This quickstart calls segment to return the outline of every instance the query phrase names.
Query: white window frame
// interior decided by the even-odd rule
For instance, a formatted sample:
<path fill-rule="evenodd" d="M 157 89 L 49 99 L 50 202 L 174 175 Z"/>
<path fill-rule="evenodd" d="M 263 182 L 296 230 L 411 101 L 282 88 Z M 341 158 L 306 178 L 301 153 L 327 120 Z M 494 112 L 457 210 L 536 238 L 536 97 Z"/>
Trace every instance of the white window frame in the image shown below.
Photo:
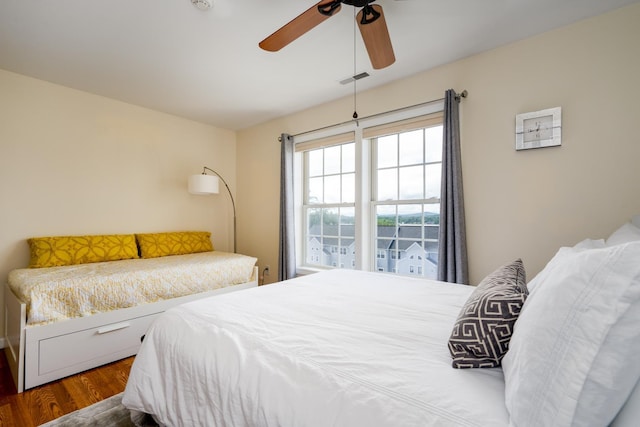
<path fill-rule="evenodd" d="M 443 126 L 443 115 L 432 114 L 422 118 L 418 122 L 409 120 L 404 123 L 381 126 L 377 129 L 365 131 L 372 138 L 368 141 L 372 153 L 371 176 L 372 186 L 370 216 L 371 220 L 370 235 L 374 238 L 381 238 L 377 236 L 379 230 L 375 221 L 377 208 L 383 206 L 399 206 L 416 205 L 424 207 L 428 205 L 441 205 L 440 196 L 418 199 L 400 199 L 400 187 L 397 188 L 396 199 L 386 200 L 377 200 L 378 184 L 376 179 L 377 163 L 377 156 L 376 139 L 389 135 L 398 135 L 416 130 Z M 395 264 L 401 261 L 406 253 L 401 251 L 392 251 L 389 256 L 394 265 L 394 273 L 397 269 Z M 422 234 L 427 224 L 422 223 L 421 227 L 421 238 L 416 239 L 422 243 L 429 242 L 435 241 Z M 427 161 L 425 152 L 423 162 L 415 165 L 422 165 L 426 167 L 430 165 L 442 164 L 442 160 Z M 411 167 L 412 165 L 397 165 L 380 168 L 384 170 L 399 170 L 405 167 Z M 415 275 L 416 265 L 411 262 L 404 274 Z M 395 240 L 399 245 L 399 241 L 406 241 L 411 239 L 397 237 Z M 418 255 L 419 265 L 422 265 L 422 257 Z M 415 255 L 410 255 L 408 260 L 413 260 Z M 422 276 L 423 269 L 419 268 L 419 275 Z M 373 248 L 378 252 L 377 242 Z M 381 240 L 388 240 L 383 236 Z M 424 187 L 427 182 L 423 182 Z M 423 187 L 423 192 L 427 190 Z M 400 180 L 397 185 L 400 186 Z"/>
<path fill-rule="evenodd" d="M 371 144 L 363 138 L 363 129 L 369 128 L 440 112 L 444 111 L 444 100 L 439 100 L 411 107 L 405 108 L 328 127 L 294 136 L 294 145 L 304 144 L 350 132 L 354 132 L 355 146 L 355 173 L 356 177 L 355 190 L 355 253 L 354 261 L 356 269 L 368 271 L 377 271 L 376 264 L 376 256 L 377 250 L 371 238 L 372 221 L 374 217 L 373 212 L 371 172 L 372 168 L 372 151 Z M 306 226 L 302 213 L 303 198 L 305 189 L 303 185 L 303 151 L 296 151 L 294 155 L 294 191 L 296 227 L 295 231 L 296 241 L 296 274 L 303 275 L 330 268 L 311 267 L 304 264 L 306 243 L 304 239 Z"/>
<path fill-rule="evenodd" d="M 317 140 L 303 146 L 301 151 L 298 145 L 296 152 L 296 168 L 299 166 L 298 161 L 302 165 L 299 173 L 300 181 L 296 181 L 296 185 L 301 185 L 303 193 L 296 193 L 296 205 L 300 206 L 297 210 L 296 219 L 303 225 L 296 231 L 296 235 L 309 229 L 307 222 L 308 217 L 307 212 L 308 209 L 355 209 L 355 201 L 344 202 L 340 196 L 341 201 L 335 202 L 327 202 L 324 200 L 320 203 L 312 203 L 307 200 L 305 195 L 309 192 L 307 185 L 309 176 L 304 172 L 308 165 L 308 157 L 306 153 L 313 150 L 323 149 L 345 144 L 353 144 L 355 149 L 354 136 L 353 132 L 350 132 Z M 298 262 L 298 267 L 302 264 L 306 269 L 315 270 L 334 268 L 338 268 L 337 261 L 331 261 L 331 265 L 320 265 L 324 260 L 319 257 L 308 256 L 306 252 L 307 248 L 307 242 L 305 239 L 300 246 L 296 247 L 301 249 L 296 255 Z M 340 263 L 340 268 L 344 268 L 344 261 L 348 254 L 348 247 L 331 246 L 330 251 L 331 255 L 336 254 Z M 326 175 L 323 170 L 322 177 L 326 178 L 327 176 L 349 174 L 358 175 L 354 164 L 354 171 L 342 171 L 342 164 L 339 172 Z M 331 236 L 332 238 L 341 239 L 347 236 L 341 236 L 341 228 L 339 223 L 337 236 Z M 311 258 L 311 264 L 307 264 L 308 258 Z M 322 254 L 324 247 L 318 251 Z M 352 266 L 356 263 L 352 262 Z"/>

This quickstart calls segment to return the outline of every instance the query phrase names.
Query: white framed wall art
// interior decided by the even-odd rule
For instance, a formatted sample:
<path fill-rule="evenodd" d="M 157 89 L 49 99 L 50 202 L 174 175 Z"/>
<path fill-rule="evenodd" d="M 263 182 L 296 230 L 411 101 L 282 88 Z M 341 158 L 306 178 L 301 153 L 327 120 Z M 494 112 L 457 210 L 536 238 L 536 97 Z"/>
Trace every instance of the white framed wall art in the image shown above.
<path fill-rule="evenodd" d="M 527 149 L 548 147 L 561 145 L 561 107 L 555 107 L 538 111 L 525 113 L 516 115 L 516 150 L 523 150 Z"/>

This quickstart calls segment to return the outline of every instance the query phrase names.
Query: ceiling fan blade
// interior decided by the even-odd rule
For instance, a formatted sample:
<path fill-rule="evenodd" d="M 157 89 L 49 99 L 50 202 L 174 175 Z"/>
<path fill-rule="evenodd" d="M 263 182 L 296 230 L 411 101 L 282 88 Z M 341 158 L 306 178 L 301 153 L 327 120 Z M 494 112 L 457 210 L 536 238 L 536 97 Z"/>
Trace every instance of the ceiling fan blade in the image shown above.
<path fill-rule="evenodd" d="M 334 0 L 322 0 L 295 18 L 259 43 L 259 47 L 265 50 L 273 52 L 279 50 L 338 12 L 341 8 L 341 3 Z"/>
<path fill-rule="evenodd" d="M 384 15 L 382 7 L 378 5 L 368 5 L 359 11 L 356 19 L 369 56 L 374 69 L 381 69 L 387 67 L 395 62 L 395 57 Z"/>

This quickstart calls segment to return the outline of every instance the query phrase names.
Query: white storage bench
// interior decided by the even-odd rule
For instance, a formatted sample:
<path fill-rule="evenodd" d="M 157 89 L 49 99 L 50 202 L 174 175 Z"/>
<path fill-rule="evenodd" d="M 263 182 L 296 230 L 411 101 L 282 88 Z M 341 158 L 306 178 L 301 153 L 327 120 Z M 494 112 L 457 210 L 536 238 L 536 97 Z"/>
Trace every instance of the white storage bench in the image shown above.
<path fill-rule="evenodd" d="M 159 314 L 172 307 L 189 301 L 257 286 L 258 268 L 254 267 L 253 274 L 249 282 L 221 288 L 215 290 L 104 313 L 42 325 L 26 326 L 26 304 L 18 299 L 7 284 L 5 288 L 5 351 L 18 392 L 136 354 L 141 343 L 141 339 L 152 322 Z"/>

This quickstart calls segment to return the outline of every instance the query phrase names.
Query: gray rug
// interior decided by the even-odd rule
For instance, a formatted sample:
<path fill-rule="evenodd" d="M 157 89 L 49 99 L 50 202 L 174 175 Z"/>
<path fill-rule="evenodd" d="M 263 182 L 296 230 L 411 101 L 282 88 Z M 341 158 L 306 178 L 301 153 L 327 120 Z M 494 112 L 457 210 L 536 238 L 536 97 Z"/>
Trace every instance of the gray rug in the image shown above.
<path fill-rule="evenodd" d="M 157 426 L 150 416 L 135 417 L 134 421 L 132 421 L 130 411 L 122 405 L 122 393 L 120 393 L 90 406 L 73 412 L 44 424 L 40 427 L 82 427 L 86 426 L 99 427 L 120 427 L 143 426 Z"/>

